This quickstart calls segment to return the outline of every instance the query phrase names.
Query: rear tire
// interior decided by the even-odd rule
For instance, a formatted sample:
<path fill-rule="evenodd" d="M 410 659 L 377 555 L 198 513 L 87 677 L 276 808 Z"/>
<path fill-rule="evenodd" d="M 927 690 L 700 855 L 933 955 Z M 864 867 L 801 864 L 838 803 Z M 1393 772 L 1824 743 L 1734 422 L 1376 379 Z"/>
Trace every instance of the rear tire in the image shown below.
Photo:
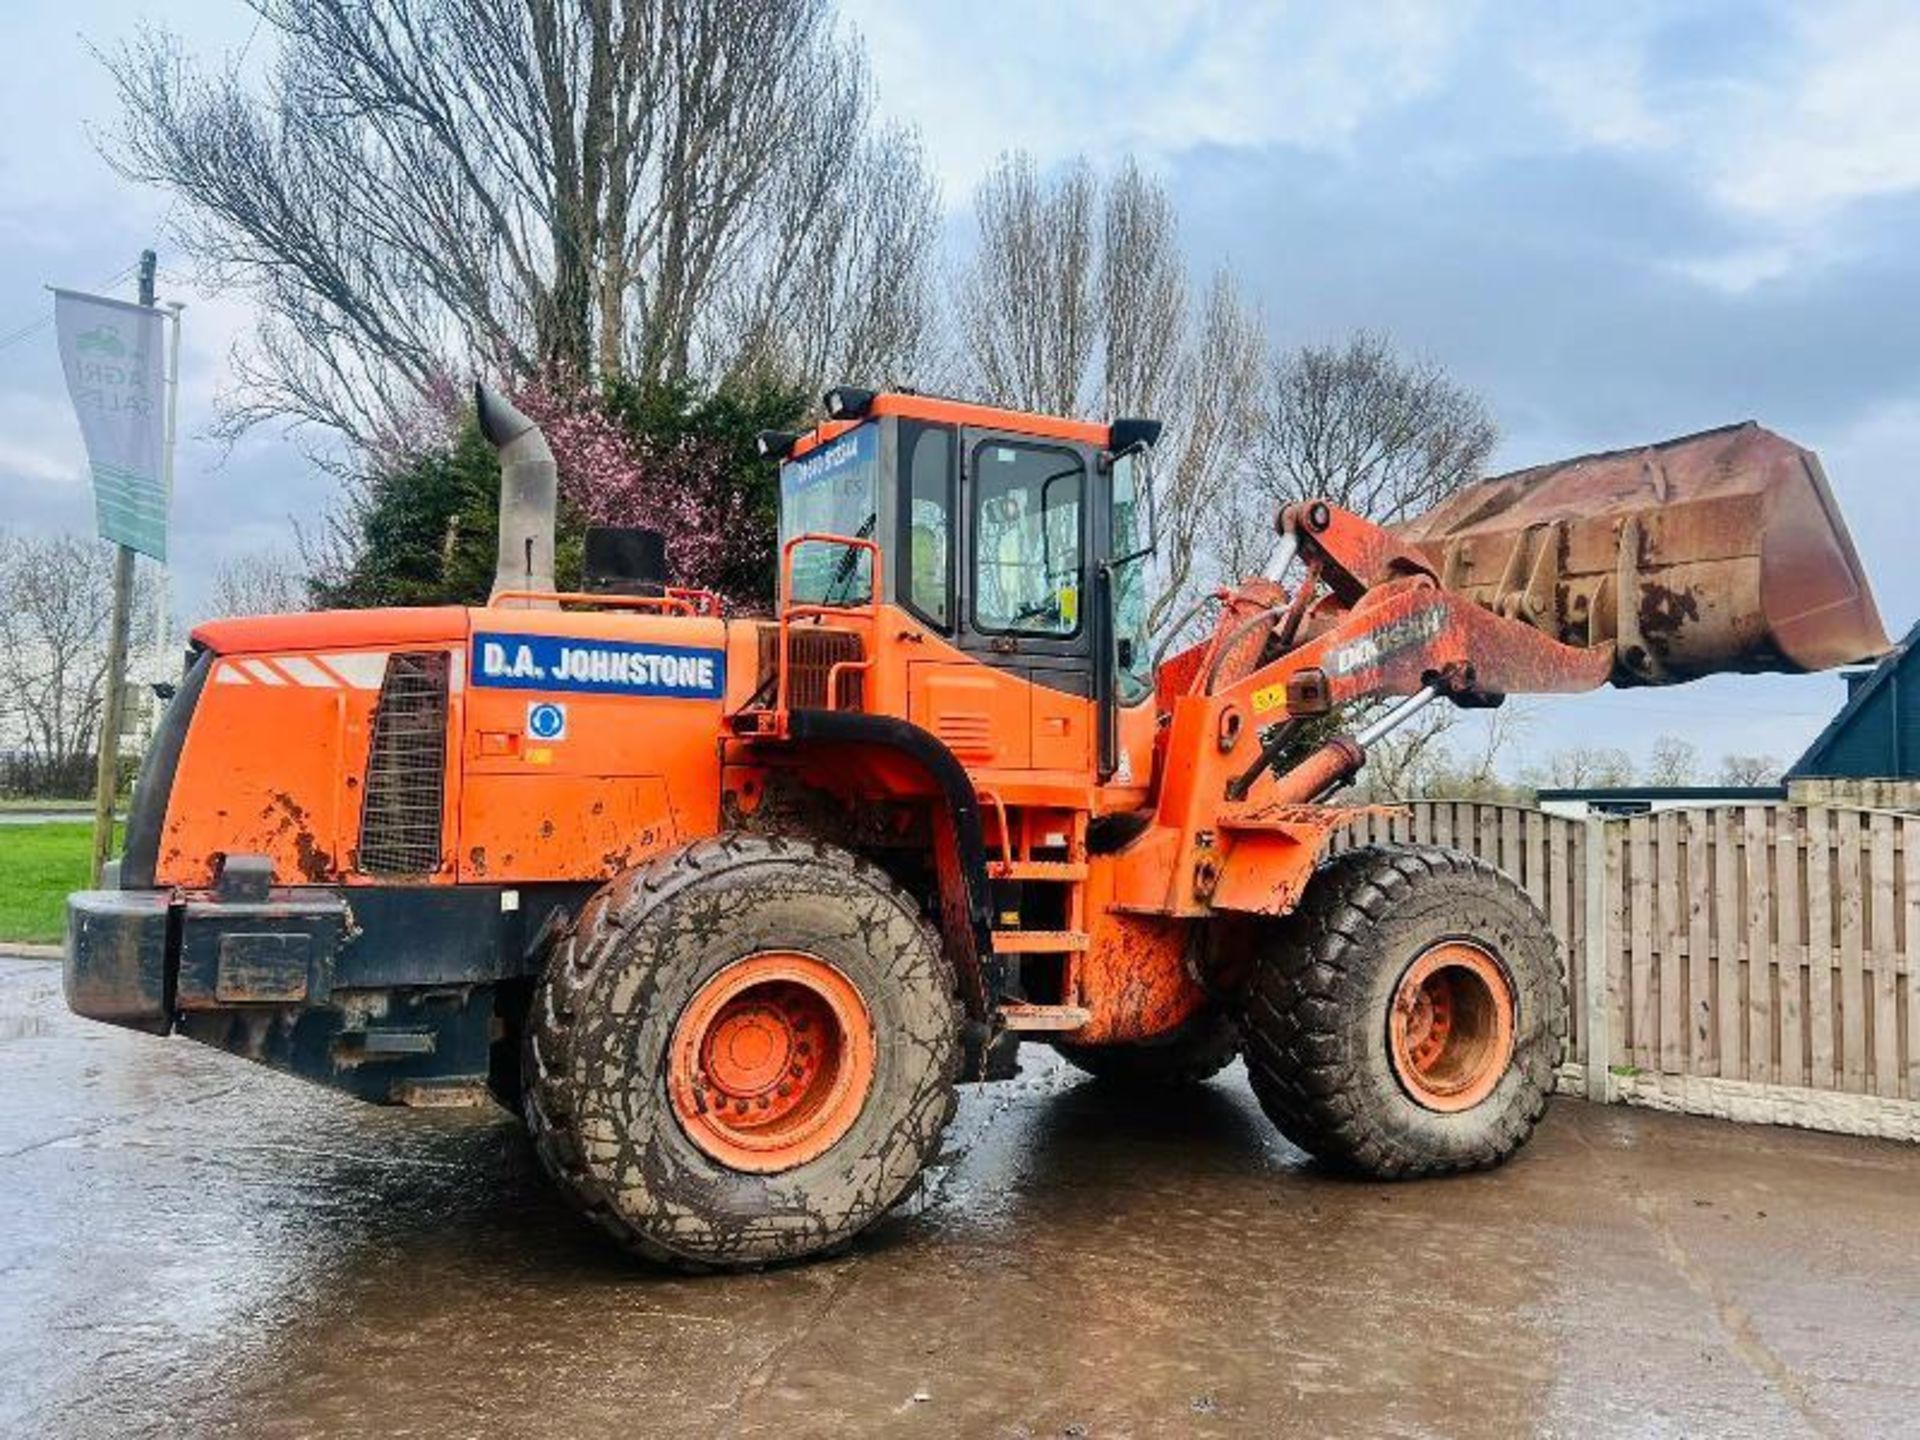
<path fill-rule="evenodd" d="M 1101 1045 L 1081 1045 L 1055 1040 L 1052 1047 L 1072 1065 L 1102 1083 L 1140 1089 L 1188 1086 L 1206 1082 L 1232 1062 L 1240 1050 L 1240 1034 L 1231 1013 L 1211 1003 L 1167 1034 L 1136 1042 Z"/>
<path fill-rule="evenodd" d="M 1263 1110 L 1289 1140 L 1333 1168 L 1377 1179 L 1415 1178 L 1490 1167 L 1503 1161 L 1528 1140 L 1547 1103 L 1566 1037 L 1565 990 L 1558 943 L 1537 907 L 1513 881 L 1476 858 L 1435 847 L 1374 847 L 1337 855 L 1316 873 L 1298 910 L 1279 922 L 1248 983 L 1242 1022 L 1250 1081 Z"/>
<path fill-rule="evenodd" d="M 591 899 L 552 952 L 528 1021 L 524 1108 L 540 1157 L 569 1199 L 632 1253 L 683 1268 L 747 1268 L 819 1253 L 841 1245 L 899 1201 L 931 1158 L 954 1107 L 962 1021 L 953 969 L 910 898 L 875 867 L 832 847 L 735 834 L 696 843 L 613 880 Z"/>

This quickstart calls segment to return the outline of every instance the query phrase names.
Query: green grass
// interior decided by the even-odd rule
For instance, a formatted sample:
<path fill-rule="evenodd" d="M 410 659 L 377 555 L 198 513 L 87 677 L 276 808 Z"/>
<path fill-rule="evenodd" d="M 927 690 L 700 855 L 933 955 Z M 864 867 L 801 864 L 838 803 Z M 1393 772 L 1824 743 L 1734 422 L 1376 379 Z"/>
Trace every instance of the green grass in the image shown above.
<path fill-rule="evenodd" d="M 92 827 L 87 823 L 50 823 L 0 826 L 0 942 L 55 943 L 63 937 L 64 905 L 67 892 L 88 886 Z"/>

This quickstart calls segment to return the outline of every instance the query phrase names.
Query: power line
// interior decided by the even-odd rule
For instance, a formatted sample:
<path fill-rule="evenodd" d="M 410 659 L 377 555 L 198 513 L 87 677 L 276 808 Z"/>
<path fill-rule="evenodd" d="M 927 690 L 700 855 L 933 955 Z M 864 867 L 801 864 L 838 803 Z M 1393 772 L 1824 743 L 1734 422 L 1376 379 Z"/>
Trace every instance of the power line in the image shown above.
<path fill-rule="evenodd" d="M 53 315 L 49 313 L 0 336 L 0 353 L 42 331 L 53 323 Z M 105 290 L 121 281 L 134 272 L 138 265 L 137 261 L 96 284 L 95 290 Z"/>

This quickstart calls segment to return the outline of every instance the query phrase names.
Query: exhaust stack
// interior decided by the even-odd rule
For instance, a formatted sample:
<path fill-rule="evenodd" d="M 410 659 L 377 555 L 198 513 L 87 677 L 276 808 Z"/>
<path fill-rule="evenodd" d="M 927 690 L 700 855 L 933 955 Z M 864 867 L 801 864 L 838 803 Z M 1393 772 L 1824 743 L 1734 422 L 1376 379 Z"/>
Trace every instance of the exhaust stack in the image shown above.
<path fill-rule="evenodd" d="M 476 383 L 475 395 L 479 424 L 486 439 L 499 451 L 501 471 L 497 563 L 490 604 L 503 592 L 522 591 L 552 592 L 555 588 L 554 563 L 558 470 L 549 446 L 538 426 L 493 388 Z M 505 608 L 558 608 L 555 601 L 508 600 Z"/>

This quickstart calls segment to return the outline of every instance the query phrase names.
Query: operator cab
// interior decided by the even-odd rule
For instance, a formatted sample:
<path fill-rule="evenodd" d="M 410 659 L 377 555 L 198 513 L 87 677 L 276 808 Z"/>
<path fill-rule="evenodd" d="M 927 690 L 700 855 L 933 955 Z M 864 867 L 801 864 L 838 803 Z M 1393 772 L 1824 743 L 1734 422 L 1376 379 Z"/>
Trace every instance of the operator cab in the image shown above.
<path fill-rule="evenodd" d="M 782 552 L 799 535 L 826 535 L 875 542 L 881 559 L 881 602 L 897 605 L 933 633 L 982 663 L 1069 694 L 1136 705 L 1152 692 L 1146 645 L 1147 564 L 1153 543 L 1148 458 L 1160 424 L 1127 419 L 1108 425 L 1035 415 L 908 393 L 878 393 L 841 386 L 826 395 L 829 420 L 803 437 L 770 432 L 761 437 L 762 454 L 781 457 L 779 531 Z M 859 607 L 873 603 L 873 550 L 829 542 L 797 544 L 781 603 Z"/>

